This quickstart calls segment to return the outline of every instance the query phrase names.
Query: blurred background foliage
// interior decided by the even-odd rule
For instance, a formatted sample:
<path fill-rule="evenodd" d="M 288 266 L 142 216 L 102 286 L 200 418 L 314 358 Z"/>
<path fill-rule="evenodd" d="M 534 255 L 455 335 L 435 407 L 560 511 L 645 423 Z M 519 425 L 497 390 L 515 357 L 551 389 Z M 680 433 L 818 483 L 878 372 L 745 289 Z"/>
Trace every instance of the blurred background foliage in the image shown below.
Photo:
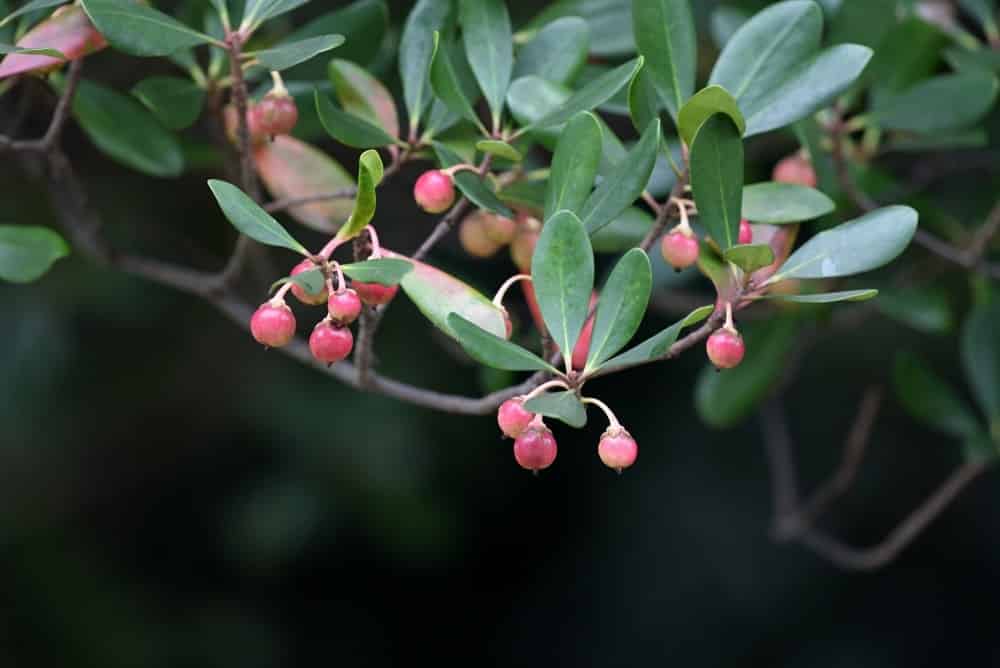
<path fill-rule="evenodd" d="M 807 551 L 774 543 L 768 535 L 772 509 L 759 422 L 752 416 L 723 431 L 707 429 L 694 411 L 694 383 L 704 364 L 699 353 L 597 382 L 641 446 L 638 465 L 618 478 L 595 457 L 599 425 L 577 432 L 555 427 L 561 453 L 555 466 L 537 479 L 517 468 L 492 419 L 443 415 L 348 389 L 274 352 L 263 353 L 252 339 L 205 303 L 71 256 L 35 285 L 1 285 L 0 408 L 0 663 L 11 666 L 278 666 L 318 659 L 356 667 L 459 658 L 481 665 L 639 665 L 926 666 L 1000 663 L 995 627 L 1000 589 L 1000 532 L 993 517 L 996 476 L 984 477 L 889 569 L 868 575 L 843 574 Z M 891 384 L 893 354 L 903 348 L 917 351 L 967 396 L 958 362 L 958 325 L 974 296 L 989 301 L 991 286 L 952 271 L 934 282 L 940 298 L 879 302 L 886 315 L 826 337 L 807 354 L 784 397 L 805 485 L 815 485 L 834 468 L 864 387 Z M 110 162 L 72 125 L 65 140 L 116 245 L 212 268 L 222 262 L 233 237 L 204 184 L 217 159 L 192 140 L 186 156 L 197 167 L 176 180 L 146 178 Z M 960 444 L 913 422 L 890 392 L 873 432 L 870 452 L 855 486 L 825 522 L 854 543 L 872 544 L 933 489 L 961 457 Z M 1000 111 L 985 121 L 989 144 L 970 153 L 896 154 L 860 176 L 873 193 L 891 192 L 925 161 L 979 161 L 977 169 L 957 170 L 910 200 L 931 230 L 982 220 L 997 195 Z M 399 298 L 376 342 L 380 368 L 392 376 L 444 390 L 478 395 L 509 380 L 458 362 L 410 303 Z M 392 248 L 414 249 L 434 222 L 411 205 L 410 190 L 420 167 L 411 167 L 379 193 L 378 229 Z M 878 45 L 897 20 L 896 2 L 827 0 L 830 40 Z M 7 160 L 0 162 L 3 218 L 54 226 L 42 186 Z M 698 19 L 703 82 L 726 27 L 769 2 L 692 2 Z M 145 76 L 172 71 L 163 60 L 138 60 L 109 50 L 87 59 L 87 74 L 123 91 Z M 434 253 L 434 262 L 488 290 L 512 271 L 506 256 L 472 265 L 452 238 Z M 774 162 L 798 146 L 791 132 L 750 139 L 747 182 L 766 179 Z M 358 55 L 399 95 L 392 50 L 410 2 L 390 2 L 391 23 L 380 49 Z M 314 3 L 272 27 L 279 34 L 331 9 L 332 3 Z M 537 3 L 511 3 L 516 26 L 537 14 Z M 326 141 L 323 146 L 347 166 L 357 154 Z M 298 132 L 320 138 L 307 113 Z M 913 249 L 921 267 L 936 266 L 926 253 Z M 824 331 L 824 318 L 809 318 L 809 331 Z M 939 38 L 936 54 L 958 36 Z M 629 20 L 619 9 L 602 20 Z M 647 321 L 644 332 L 671 322 Z M 269 279 L 255 281 L 262 296 Z M 40 117 L 27 130 L 45 129 Z"/>

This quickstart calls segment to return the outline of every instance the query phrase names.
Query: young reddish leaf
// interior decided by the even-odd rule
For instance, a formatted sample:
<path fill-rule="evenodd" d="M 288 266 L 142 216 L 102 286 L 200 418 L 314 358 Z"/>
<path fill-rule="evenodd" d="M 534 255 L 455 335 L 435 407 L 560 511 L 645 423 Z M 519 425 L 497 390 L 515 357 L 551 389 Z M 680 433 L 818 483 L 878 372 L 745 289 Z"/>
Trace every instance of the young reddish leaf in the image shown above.
<path fill-rule="evenodd" d="M 396 106 L 392 96 L 381 82 L 357 65 L 347 60 L 333 59 L 329 65 L 329 77 L 334 87 L 336 96 L 343 110 L 380 126 L 392 137 L 399 137 L 399 124 Z"/>
<path fill-rule="evenodd" d="M 27 49 L 53 49 L 63 54 L 68 61 L 76 60 L 88 54 L 104 48 L 107 44 L 103 37 L 95 29 L 81 7 L 77 6 L 61 8 L 24 35 L 17 43 L 17 47 Z M 58 67 L 65 63 L 61 59 L 45 55 L 17 53 L 10 53 L 0 63 L 0 79 L 21 73 Z"/>

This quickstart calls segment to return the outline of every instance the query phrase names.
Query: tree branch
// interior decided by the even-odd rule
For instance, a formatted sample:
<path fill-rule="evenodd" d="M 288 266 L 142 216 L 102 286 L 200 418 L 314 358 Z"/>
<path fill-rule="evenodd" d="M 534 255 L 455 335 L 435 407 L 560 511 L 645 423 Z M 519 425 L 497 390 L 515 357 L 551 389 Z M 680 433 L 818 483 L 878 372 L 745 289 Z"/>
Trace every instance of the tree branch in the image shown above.
<path fill-rule="evenodd" d="M 0 150 L 5 150 L 45 153 L 52 149 L 56 144 L 69 117 L 73 100 L 81 78 L 83 59 L 71 61 L 63 90 L 59 98 L 48 127 L 44 135 L 40 139 L 16 141 L 0 134 Z"/>

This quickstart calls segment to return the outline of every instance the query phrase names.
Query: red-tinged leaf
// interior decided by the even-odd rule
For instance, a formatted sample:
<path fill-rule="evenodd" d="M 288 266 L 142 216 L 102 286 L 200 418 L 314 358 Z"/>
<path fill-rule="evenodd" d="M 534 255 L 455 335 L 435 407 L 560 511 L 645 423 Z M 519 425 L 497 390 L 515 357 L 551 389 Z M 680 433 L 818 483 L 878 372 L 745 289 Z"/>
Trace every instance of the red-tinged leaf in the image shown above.
<path fill-rule="evenodd" d="M 336 95 L 344 110 L 365 120 L 375 123 L 393 137 L 399 137 L 399 124 L 396 106 L 392 96 L 382 83 L 364 69 L 349 61 L 334 58 L 329 64 L 329 74 L 335 89 Z"/>
<path fill-rule="evenodd" d="M 752 224 L 753 244 L 768 244 L 773 251 L 775 260 L 772 264 L 758 270 L 752 274 L 752 280 L 758 285 L 770 278 L 787 259 L 793 249 L 800 225 L 780 225 Z"/>
<path fill-rule="evenodd" d="M 65 55 L 67 60 L 72 61 L 104 48 L 107 44 L 103 37 L 93 26 L 81 7 L 75 5 L 62 7 L 23 36 L 15 45 L 21 48 L 44 48 L 53 49 Z M 60 59 L 44 55 L 22 54 L 8 54 L 0 64 L 0 79 L 14 75 L 32 71 L 53 69 L 65 63 Z"/>
<path fill-rule="evenodd" d="M 316 148 L 297 139 L 287 136 L 276 136 L 274 141 L 263 144 L 255 150 L 255 159 L 259 175 L 266 188 L 275 199 L 298 198 L 342 191 L 355 187 L 354 179 L 341 165 Z M 354 196 L 334 198 L 296 206 L 287 211 L 298 222 L 325 233 L 333 233 L 347 220 L 353 210 Z"/>

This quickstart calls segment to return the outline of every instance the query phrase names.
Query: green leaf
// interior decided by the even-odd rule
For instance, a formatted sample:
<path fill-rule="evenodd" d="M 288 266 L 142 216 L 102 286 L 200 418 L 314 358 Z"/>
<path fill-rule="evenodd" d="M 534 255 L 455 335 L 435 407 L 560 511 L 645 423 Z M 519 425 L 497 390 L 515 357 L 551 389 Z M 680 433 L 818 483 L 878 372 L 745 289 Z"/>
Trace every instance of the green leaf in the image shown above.
<path fill-rule="evenodd" d="M 778 301 L 809 304 L 824 304 L 842 302 L 855 302 L 868 300 L 876 297 L 880 292 L 876 289 L 862 289 L 856 290 L 809 294 L 787 294 L 769 293 L 762 298 Z"/>
<path fill-rule="evenodd" d="M 643 67 L 630 82 L 627 95 L 629 114 L 636 130 L 640 131 L 648 126 L 650 122 L 659 118 L 662 105 L 662 101 L 648 71 Z"/>
<path fill-rule="evenodd" d="M 585 373 L 598 369 L 605 362 L 627 345 L 638 329 L 647 308 L 652 286 L 652 272 L 649 258 L 645 252 L 638 248 L 634 248 L 623 256 L 612 272 L 600 293 Z"/>
<path fill-rule="evenodd" d="M 322 271 L 318 267 L 290 276 L 284 277 L 273 283 L 270 288 L 270 293 L 274 292 L 281 286 L 288 283 L 292 283 L 300 287 L 308 294 L 316 296 L 321 295 L 325 287 L 325 277 Z"/>
<path fill-rule="evenodd" d="M 446 42 L 442 42 L 438 33 L 434 33 L 434 48 L 430 76 L 431 84 L 436 95 L 451 111 L 459 116 L 476 124 L 482 133 L 487 134 L 472 105 L 472 101 L 466 94 L 451 55 L 452 47 Z"/>
<path fill-rule="evenodd" d="M 656 161 L 657 150 L 660 144 L 660 120 L 653 120 L 643 133 L 640 139 L 620 163 L 601 183 L 583 205 L 580 216 L 589 234 L 593 234 L 612 221 L 640 197 L 648 182 Z"/>
<path fill-rule="evenodd" d="M 341 110 L 334 106 L 330 99 L 316 90 L 314 94 L 317 113 L 321 123 L 329 135 L 344 144 L 356 148 L 372 148 L 395 144 L 397 140 L 379 126 L 365 120 L 351 113 Z"/>
<path fill-rule="evenodd" d="M 512 34 L 510 20 L 504 0 L 459 0 L 459 12 L 466 57 L 482 92 L 492 113 L 494 128 L 499 128 L 499 120 L 511 78 L 513 67 Z"/>
<path fill-rule="evenodd" d="M 298 7 L 306 4 L 310 0 L 247 0 L 242 25 L 255 27 L 268 20 L 293 10 Z"/>
<path fill-rule="evenodd" d="M 967 71 L 962 73 L 933 77 L 923 81 L 896 96 L 886 100 L 872 111 L 872 116 L 883 128 L 924 133 L 932 133 L 969 126 L 983 117 L 992 107 L 996 99 L 998 90 L 998 80 L 993 74 L 979 71 Z"/>
<path fill-rule="evenodd" d="M 515 218 L 514 212 L 502 202 L 478 175 L 464 169 L 454 175 L 454 183 L 464 195 L 477 206 L 482 209 L 487 209 L 508 218 Z M 444 169 L 465 162 L 462 157 L 440 142 L 434 142 L 433 147 L 439 162 Z"/>
<path fill-rule="evenodd" d="M 338 101 L 344 111 L 353 114 L 363 120 L 378 125 L 391 137 L 399 137 L 399 123 L 395 103 L 392 96 L 382 83 L 363 68 L 350 61 L 334 58 L 329 62 L 328 73 Z"/>
<path fill-rule="evenodd" d="M 593 252 L 583 223 L 571 212 L 563 210 L 556 213 L 545 222 L 533 255 L 531 271 L 533 286 L 544 323 L 561 351 L 573 351 L 589 311 L 589 302 L 594 283 L 594 261 Z"/>
<path fill-rule="evenodd" d="M 375 59 L 383 43 L 388 24 L 389 14 L 387 6 L 383 0 L 356 0 L 346 6 L 319 16 L 293 32 L 287 38 L 290 42 L 335 33 L 344 35 L 347 41 L 338 51 L 338 57 L 363 65 L 368 65 Z M 320 61 L 306 63 L 296 69 L 296 78 L 313 80 L 321 77 L 326 64 Z M 426 76 L 426 67 L 420 71 Z M 432 39 L 428 32 L 427 39 Z"/>
<path fill-rule="evenodd" d="M 680 110 L 677 123 L 680 135 L 687 145 L 691 146 L 698 131 L 703 123 L 714 114 L 719 113 L 727 115 L 736 126 L 741 137 L 746 129 L 746 123 L 736 101 L 725 88 L 717 85 L 712 85 L 700 91 L 688 100 Z"/>
<path fill-rule="evenodd" d="M 997 6 L 995 0 L 959 0 L 959 3 L 963 9 L 980 23 L 989 38 L 995 41 L 1000 38 L 1000 31 L 997 24 Z"/>
<path fill-rule="evenodd" d="M 956 319 L 948 292 L 943 285 L 931 285 L 933 286 L 883 291 L 877 304 L 879 309 L 886 315 L 918 331 L 930 334 L 942 334 L 950 332 L 954 329 Z"/>
<path fill-rule="evenodd" d="M 633 0 L 632 7 L 634 33 L 639 54 L 645 58 L 649 69 L 650 76 L 673 118 L 677 119 L 679 111 L 694 90 L 697 50 L 694 22 L 688 0 Z"/>
<path fill-rule="evenodd" d="M 136 56 L 166 56 L 181 50 L 210 42 L 221 47 L 222 43 L 208 35 L 192 29 L 160 11 L 131 0 L 81 0 L 84 9 L 99 32 L 117 49 Z"/>
<path fill-rule="evenodd" d="M 368 225 L 374 216 L 376 209 L 376 189 L 383 176 L 383 164 L 377 151 L 370 149 L 362 154 L 359 159 L 358 185 L 354 208 L 348 220 L 337 233 L 337 239 L 352 239 L 362 232 Z"/>
<path fill-rule="evenodd" d="M 250 52 L 246 55 L 255 56 L 263 66 L 270 70 L 279 71 L 287 69 L 311 59 L 320 54 L 341 46 L 345 41 L 344 36 L 337 34 L 330 34 L 293 42 L 285 43 L 265 50 Z"/>
<path fill-rule="evenodd" d="M 1000 334 L 1000 302 L 977 307 L 967 318 L 961 331 L 961 355 L 966 375 L 975 397 L 994 430 L 1000 428 Z"/>
<path fill-rule="evenodd" d="M 695 392 L 695 407 L 701 419 L 711 427 L 724 428 L 733 426 L 751 414 L 759 403 L 770 393 L 779 381 L 790 358 L 788 353 L 793 347 L 799 329 L 795 319 L 777 317 L 745 328 L 744 335 L 748 355 L 738 367 L 719 372 L 710 364 L 706 365 L 696 381 Z"/>
<path fill-rule="evenodd" d="M 513 76 L 515 79 L 525 76 L 536 75 L 546 80 L 565 85 L 573 81 L 579 73 L 586 61 L 590 42 L 590 30 L 585 20 L 575 16 L 568 16 L 555 20 L 541 28 L 530 41 L 518 50 Z"/>
<path fill-rule="evenodd" d="M 435 50 L 435 34 L 442 30 L 450 12 L 450 0 L 419 0 L 408 15 L 403 30 L 399 50 L 399 72 L 403 87 L 404 99 L 409 115 L 411 128 L 416 128 L 432 96 L 430 92 L 430 79 L 431 63 Z"/>
<path fill-rule="evenodd" d="M 626 209 L 610 223 L 591 235 L 591 243 L 596 253 L 613 253 L 622 252 L 639 245 L 649 232 L 654 222 L 653 217 L 643 209 L 634 206 Z"/>
<path fill-rule="evenodd" d="M 748 244 L 732 246 L 723 252 L 723 257 L 726 261 L 736 265 L 745 272 L 750 273 L 774 263 L 775 259 L 773 250 L 769 244 Z"/>
<path fill-rule="evenodd" d="M 40 55 L 55 58 L 62 60 L 67 60 L 65 54 L 53 48 L 24 48 L 8 44 L 0 43 L 0 54 Z"/>
<path fill-rule="evenodd" d="M 596 116 L 589 112 L 580 112 L 568 122 L 560 136 L 553 155 L 545 201 L 544 212 L 545 219 L 562 209 L 578 213 L 591 193 L 601 159 L 602 135 L 600 124 Z"/>
<path fill-rule="evenodd" d="M 112 158 L 125 165 L 148 175 L 162 177 L 175 177 L 184 170 L 184 158 L 175 136 L 165 130 L 149 111 L 134 99 L 83 79 L 79 85 L 72 107 L 74 117 L 97 148 Z"/>
<path fill-rule="evenodd" d="M 666 354 L 670 348 L 677 340 L 683 328 L 700 323 L 710 316 L 714 310 L 714 305 L 706 305 L 693 311 L 681 320 L 646 340 L 637 346 L 603 363 L 600 367 L 602 374 L 627 368 L 659 358 Z"/>
<path fill-rule="evenodd" d="M 310 253 L 296 240 L 273 218 L 237 187 L 224 181 L 212 179 L 208 181 L 208 185 L 227 219 L 242 233 L 261 243 L 272 246 L 285 248 L 306 256 Z"/>
<path fill-rule="evenodd" d="M 58 5 L 66 4 L 67 0 L 31 0 L 20 7 L 8 15 L 0 21 L 0 27 L 4 26 L 20 16 L 28 14 L 32 12 L 44 9 Z"/>
<path fill-rule="evenodd" d="M 342 271 L 352 279 L 366 283 L 376 283 L 387 286 L 393 286 L 399 284 L 413 269 L 413 264 L 406 260 L 395 258 L 376 258 L 359 262 L 341 265 Z"/>
<path fill-rule="evenodd" d="M 0 279 L 16 283 L 27 283 L 35 281 L 44 275 L 56 261 L 69 254 L 69 247 L 60 235 L 48 228 L 33 226 L 24 226 L 0 225 Z"/>
<path fill-rule="evenodd" d="M 486 331 L 457 313 L 451 313 L 447 318 L 447 323 L 467 353 L 480 363 L 498 369 L 514 371 L 556 371 L 553 367 L 533 353 L 517 345 Z"/>
<path fill-rule="evenodd" d="M 520 162 L 523 158 L 522 154 L 514 147 L 504 141 L 494 140 L 481 140 L 476 143 L 476 149 L 485 154 L 491 154 L 501 158 L 516 162 Z"/>
<path fill-rule="evenodd" d="M 918 215 L 914 209 L 904 206 L 890 206 L 876 210 L 861 217 L 817 234 L 795 251 L 765 285 L 791 278 L 833 278 L 861 273 L 883 266 L 900 255 L 909 243 L 917 229 Z"/>
<path fill-rule="evenodd" d="M 599 57 L 612 56 L 623 56 L 635 53 L 636 46 L 633 38 L 631 0 L 561 0 L 550 5 L 530 22 L 525 30 L 530 31 L 561 17 L 570 16 L 578 16 L 586 20 L 592 35 L 602 37 L 593 41 L 590 48 L 592 54 Z"/>
<path fill-rule="evenodd" d="M 167 127 L 174 130 L 181 130 L 193 124 L 201 114 L 205 98 L 205 91 L 190 80 L 177 77 L 155 76 L 142 80 L 132 88 L 132 94 L 137 98 Z"/>
<path fill-rule="evenodd" d="M 644 60 L 640 57 L 627 62 L 607 72 L 570 95 L 561 105 L 530 125 L 531 128 L 544 128 L 563 124 L 579 112 L 589 110 L 601 105 L 612 97 L 628 83 L 641 69 Z"/>
<path fill-rule="evenodd" d="M 710 32 L 717 48 L 723 49 L 740 27 L 749 20 L 750 14 L 742 9 L 724 5 L 720 5 L 713 10 L 710 20 Z"/>
<path fill-rule="evenodd" d="M 547 417 L 559 420 L 574 428 L 581 428 L 585 426 L 587 421 L 586 408 L 575 393 L 571 391 L 560 391 L 541 394 L 527 401 L 524 405 L 526 410 Z"/>
<path fill-rule="evenodd" d="M 715 114 L 703 123 L 691 146 L 690 155 L 690 171 L 692 191 L 698 209 L 699 220 L 708 233 L 721 249 L 725 250 L 736 244 L 741 216 L 743 177 L 743 145 L 738 128 L 726 114 Z"/>
<path fill-rule="evenodd" d="M 815 219 L 831 213 L 835 208 L 834 202 L 822 192 L 802 185 L 779 182 L 764 182 L 743 187 L 742 196 L 742 217 L 755 223 L 776 224 L 796 223 Z"/>
<path fill-rule="evenodd" d="M 902 405 L 915 420 L 959 439 L 973 438 L 982 431 L 982 426 L 969 405 L 958 395 L 952 387 L 929 368 L 923 360 L 908 352 L 901 352 L 896 355 L 893 373 L 893 380 L 896 393 Z"/>

